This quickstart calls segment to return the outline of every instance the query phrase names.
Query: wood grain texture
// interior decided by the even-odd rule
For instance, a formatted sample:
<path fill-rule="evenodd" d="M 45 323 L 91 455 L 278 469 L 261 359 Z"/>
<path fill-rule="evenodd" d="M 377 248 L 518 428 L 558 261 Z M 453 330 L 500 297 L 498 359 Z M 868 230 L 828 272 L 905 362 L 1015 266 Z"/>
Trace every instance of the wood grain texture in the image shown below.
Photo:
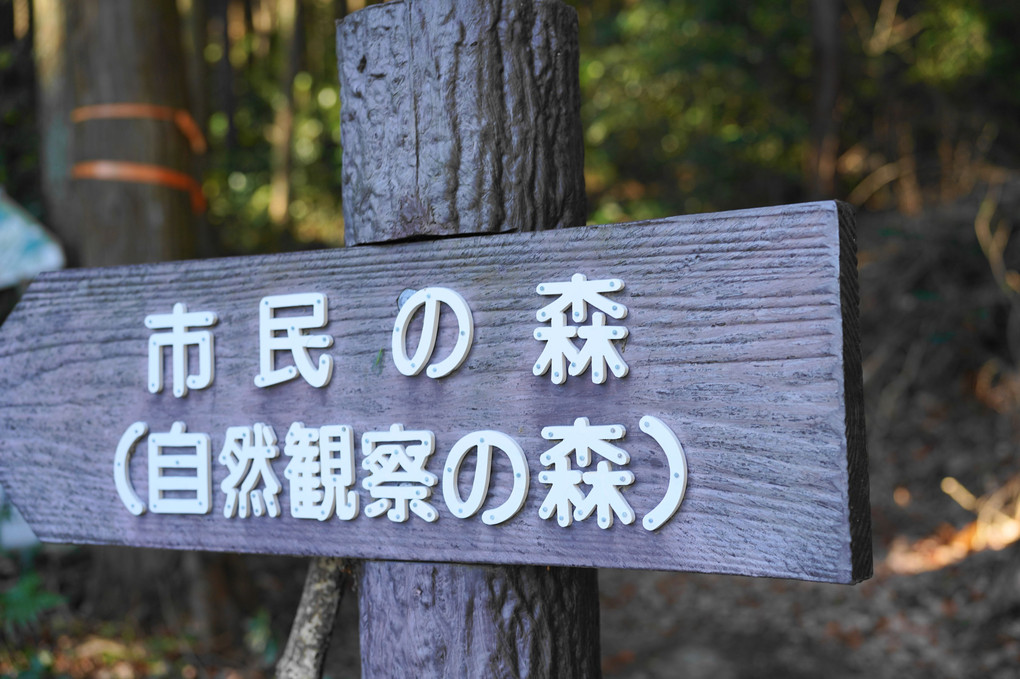
<path fill-rule="evenodd" d="M 428 2 L 389 2 L 354 13 L 337 26 L 340 83 L 343 96 L 341 131 L 344 145 L 343 192 L 346 243 L 351 244 L 425 236 L 546 229 L 583 223 L 585 216 L 576 12 L 558 0 L 496 1 L 433 0 Z"/>
<path fill-rule="evenodd" d="M 362 672 L 365 677 L 405 676 L 405 668 L 430 667 L 433 671 L 421 676 L 441 678 L 478 677 L 505 679 L 524 677 L 600 677 L 599 612 L 596 569 L 477 566 L 381 562 L 364 562 L 359 602 L 362 629 L 371 628 L 376 634 L 361 636 Z"/>
<path fill-rule="evenodd" d="M 862 435 L 860 390 L 848 381 L 861 370 L 843 335 L 852 325 L 851 224 L 835 203 L 816 203 L 630 224 L 227 260 L 147 265 L 46 274 L 32 284 L 0 333 L 0 398 L 3 404 L 0 480 L 42 539 L 61 541 L 354 557 L 693 570 L 849 582 L 864 576 L 868 542 L 866 462 Z M 497 528 L 451 516 L 437 491 L 433 503 L 441 515 L 435 525 L 413 518 L 403 525 L 361 515 L 352 522 L 291 519 L 287 492 L 282 493 L 283 517 L 246 520 L 128 513 L 116 495 L 111 469 L 118 438 L 136 420 L 147 421 L 152 431 L 167 431 L 175 419 L 212 436 L 215 457 L 228 426 L 266 421 L 282 436 L 291 422 L 351 424 L 358 435 L 399 423 L 436 432 L 437 452 L 427 468 L 437 471 L 456 440 L 473 431 L 493 428 L 513 436 L 528 454 L 533 483 L 522 513 Z M 620 423 L 630 430 L 623 442 L 637 480 L 624 493 L 640 517 L 657 504 L 665 489 L 664 456 L 636 426 L 642 415 L 657 415 L 677 433 L 685 448 L 691 475 L 681 512 L 654 534 L 634 525 L 601 530 L 590 519 L 565 529 L 536 515 L 546 488 L 538 482 L 543 426 L 566 424 L 583 415 L 595 424 Z M 541 281 L 564 280 L 574 273 L 624 279 L 630 334 L 623 352 L 631 374 L 600 386 L 576 377 L 560 387 L 530 372 L 541 346 L 531 337 L 542 300 L 533 289 Z M 258 303 L 263 295 L 303 291 L 327 293 L 335 370 L 330 385 L 317 390 L 300 380 L 258 390 Z M 473 310 L 476 338 L 464 366 L 444 380 L 403 377 L 391 363 L 389 344 L 400 291 L 439 284 L 461 291 Z M 215 384 L 181 399 L 146 392 L 146 314 L 169 311 L 177 301 L 217 312 Z M 498 505 L 509 494 L 509 466 L 497 455 L 487 507 Z M 140 496 L 147 497 L 144 454 L 136 454 L 131 477 Z M 225 468 L 213 462 L 214 499 L 219 513 Z M 282 480 L 286 459 L 276 460 L 275 471 Z"/>

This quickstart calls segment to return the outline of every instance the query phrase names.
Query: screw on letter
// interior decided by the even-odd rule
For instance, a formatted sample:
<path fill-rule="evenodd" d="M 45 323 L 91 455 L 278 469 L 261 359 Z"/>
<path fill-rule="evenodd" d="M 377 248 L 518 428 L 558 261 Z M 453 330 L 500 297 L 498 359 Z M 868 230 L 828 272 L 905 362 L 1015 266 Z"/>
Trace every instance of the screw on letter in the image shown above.
<path fill-rule="evenodd" d="M 538 321 L 551 324 L 534 330 L 534 338 L 544 343 L 544 347 L 532 370 L 536 377 L 550 371 L 551 382 L 563 385 L 568 375 L 579 376 L 591 366 L 593 383 L 604 384 L 610 371 L 618 378 L 626 377 L 629 369 L 613 342 L 623 340 L 629 333 L 625 326 L 606 326 L 606 316 L 619 320 L 627 316 L 627 308 L 623 303 L 611 300 L 601 293 L 614 293 L 623 289 L 625 283 L 621 279 L 589 280 L 585 275 L 578 273 L 572 276 L 570 281 L 546 282 L 537 285 L 536 292 L 540 295 L 559 295 L 556 299 L 535 313 Z M 588 315 L 588 305 L 596 309 L 591 326 L 567 325 L 567 311 L 571 312 L 571 320 L 576 324 L 584 322 Z M 572 341 L 576 337 L 586 341 L 579 351 Z"/>
<path fill-rule="evenodd" d="M 305 330 L 325 327 L 328 319 L 328 304 L 325 295 L 320 293 L 301 293 L 297 294 L 269 296 L 262 299 L 259 306 L 260 320 L 260 372 L 254 379 L 256 387 L 264 388 L 296 378 L 300 374 L 313 387 L 323 387 L 329 382 L 333 367 L 332 356 L 320 355 L 316 365 L 309 354 L 309 348 L 325 349 L 333 345 L 333 338 L 328 335 L 304 335 Z M 309 307 L 312 314 L 299 316 L 277 317 L 275 312 L 282 309 L 288 309 Z M 295 365 L 282 368 L 276 368 L 276 352 L 291 352 Z M 284 336 L 278 336 L 277 332 L 285 332 Z"/>
<path fill-rule="evenodd" d="M 440 378 L 450 374 L 460 366 L 466 358 L 473 339 L 473 320 L 470 308 L 462 296 L 449 288 L 429 287 L 415 292 L 407 297 L 407 289 L 400 296 L 401 307 L 394 325 L 392 339 L 392 350 L 394 363 L 401 374 L 411 377 L 419 374 L 430 360 L 435 349 L 439 326 L 440 304 L 444 303 L 454 311 L 458 324 L 458 332 L 456 344 L 450 355 L 441 362 L 429 365 L 426 374 L 431 378 Z M 424 306 L 424 322 L 418 346 L 412 357 L 408 357 L 406 348 L 408 331 L 413 315 Z"/>
<path fill-rule="evenodd" d="M 519 512 L 525 502 L 530 482 L 530 476 L 524 451 L 512 438 L 498 431 L 478 431 L 463 437 L 456 443 L 448 456 L 443 477 L 443 493 L 447 506 L 455 517 L 465 519 L 477 513 L 481 508 L 489 489 L 492 461 L 492 449 L 497 448 L 503 451 L 510 459 L 514 473 L 513 487 L 509 498 L 497 508 L 483 512 L 482 521 L 489 526 L 504 522 Z M 472 449 L 477 449 L 477 459 L 471 490 L 467 500 L 462 500 L 458 488 L 461 467 Z"/>
<path fill-rule="evenodd" d="M 214 370 L 213 350 L 213 337 L 210 331 L 194 331 L 191 327 L 208 327 L 217 323 L 217 315 L 212 311 L 188 312 L 186 304 L 176 303 L 171 314 L 152 314 L 145 317 L 145 327 L 154 330 L 168 330 L 169 332 L 155 333 L 150 337 L 148 356 L 148 389 L 151 394 L 161 392 L 163 388 L 163 348 L 170 346 L 171 353 L 174 395 L 179 398 L 186 396 L 189 388 L 197 390 L 207 388 L 212 383 Z M 188 374 L 188 346 L 198 347 L 199 371 L 196 375 Z"/>

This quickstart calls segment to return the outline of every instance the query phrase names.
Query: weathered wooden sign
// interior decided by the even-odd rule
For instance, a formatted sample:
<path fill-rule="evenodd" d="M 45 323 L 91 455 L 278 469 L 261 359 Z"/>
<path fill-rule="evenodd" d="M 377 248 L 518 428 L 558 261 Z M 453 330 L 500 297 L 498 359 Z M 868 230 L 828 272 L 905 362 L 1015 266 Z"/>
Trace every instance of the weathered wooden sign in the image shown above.
<path fill-rule="evenodd" d="M 39 277 L 0 331 L 0 481 L 42 540 L 194 549 L 418 560 L 643 568 L 738 573 L 852 583 L 870 575 L 871 557 L 857 331 L 856 274 L 852 219 L 838 204 L 829 202 L 624 224 L 284 255 L 69 271 Z"/>

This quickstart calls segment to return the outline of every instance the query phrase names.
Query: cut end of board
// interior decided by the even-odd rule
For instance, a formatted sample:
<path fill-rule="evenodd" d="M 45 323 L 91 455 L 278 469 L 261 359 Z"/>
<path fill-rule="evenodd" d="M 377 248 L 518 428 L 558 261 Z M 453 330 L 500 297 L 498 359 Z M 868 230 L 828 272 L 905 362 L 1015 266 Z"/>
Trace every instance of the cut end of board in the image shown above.
<path fill-rule="evenodd" d="M 848 519 L 850 534 L 851 564 L 851 583 L 858 583 L 873 576 L 872 527 L 871 523 L 868 461 L 866 442 L 859 310 L 860 300 L 858 279 L 856 229 L 853 205 L 842 202 L 834 202 L 838 220 L 840 252 L 840 295 L 843 323 L 843 369 L 848 482 Z"/>

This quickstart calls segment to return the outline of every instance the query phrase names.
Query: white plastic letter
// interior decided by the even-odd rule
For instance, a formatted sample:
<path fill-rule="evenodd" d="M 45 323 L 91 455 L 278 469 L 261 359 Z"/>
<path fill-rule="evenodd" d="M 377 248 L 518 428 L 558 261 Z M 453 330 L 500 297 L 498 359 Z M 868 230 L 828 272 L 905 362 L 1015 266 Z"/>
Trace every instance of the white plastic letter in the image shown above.
<path fill-rule="evenodd" d="M 326 327 L 328 319 L 328 306 L 326 296 L 320 293 L 300 293 L 264 297 L 259 304 L 260 330 L 260 372 L 255 378 L 255 385 L 264 388 L 296 378 L 300 374 L 312 387 L 323 387 L 329 382 L 333 367 L 332 357 L 327 354 L 320 355 L 316 365 L 309 353 L 309 349 L 324 349 L 333 345 L 333 338 L 328 335 L 315 335 L 305 334 L 306 330 Z M 283 309 L 292 309 L 310 307 L 312 311 L 309 315 L 279 317 L 274 312 Z M 290 352 L 295 365 L 282 368 L 276 368 L 276 352 Z"/>
<path fill-rule="evenodd" d="M 169 433 L 152 433 L 148 438 L 149 510 L 154 513 L 177 514 L 207 514 L 211 508 L 211 468 L 210 437 L 203 433 L 187 433 L 184 422 L 174 422 Z M 186 448 L 194 451 L 186 454 L 162 454 L 163 448 Z M 195 475 L 163 475 L 166 470 L 194 470 Z M 165 497 L 168 492 L 187 492 L 188 497 Z"/>
<path fill-rule="evenodd" d="M 217 322 L 217 315 L 210 311 L 188 313 L 186 304 L 176 303 L 171 314 L 149 314 L 144 321 L 147 328 L 154 330 L 169 330 L 169 332 L 155 333 L 150 337 L 148 356 L 148 389 L 150 393 L 157 393 L 163 390 L 163 351 L 166 346 L 171 348 L 173 387 L 174 395 L 179 398 L 186 396 L 188 388 L 199 390 L 211 385 L 214 373 L 214 361 L 213 336 L 210 331 L 192 331 L 189 327 L 209 327 Z M 198 346 L 199 372 L 193 376 L 188 373 L 188 346 Z"/>
<path fill-rule="evenodd" d="M 430 287 L 417 291 L 406 300 L 399 310 L 394 326 L 392 338 L 393 360 L 399 372 L 406 376 L 418 375 L 430 360 L 435 349 L 439 326 L 440 304 L 444 303 L 454 311 L 458 324 L 458 334 L 455 346 L 449 356 L 440 362 L 429 365 L 426 375 L 431 378 L 440 378 L 450 374 L 460 366 L 466 358 L 473 340 L 473 317 L 468 304 L 460 294 L 450 288 Z M 407 335 L 412 316 L 424 306 L 424 322 L 418 346 L 411 358 L 407 354 Z"/>
<path fill-rule="evenodd" d="M 402 522 L 408 520 L 408 509 L 429 523 L 436 521 L 439 513 L 427 502 L 439 478 L 423 468 L 435 449 L 435 437 L 433 432 L 423 430 L 405 431 L 402 424 L 393 424 L 388 431 L 375 431 L 365 433 L 362 438 L 362 451 L 365 458 L 362 462 L 362 467 L 371 473 L 361 484 L 376 501 L 365 507 L 365 514 L 373 519 L 385 512 L 391 521 Z"/>
<path fill-rule="evenodd" d="M 659 528 L 674 515 L 682 503 L 685 493 L 688 473 L 685 452 L 676 434 L 658 418 L 646 414 L 640 421 L 641 430 L 653 438 L 665 452 L 669 466 L 669 481 L 665 495 L 658 505 L 643 518 L 643 525 L 649 532 Z"/>
<path fill-rule="evenodd" d="M 354 519 L 358 512 L 359 502 L 358 493 L 350 489 L 354 484 L 353 430 L 348 426 L 342 425 L 307 428 L 300 421 L 292 424 L 286 436 L 285 454 L 292 458 L 285 471 L 285 477 L 290 481 L 290 502 L 291 514 L 296 518 L 326 520 L 333 515 L 334 509 L 341 520 Z"/>
<path fill-rule="evenodd" d="M 282 489 L 269 461 L 279 456 L 276 435 L 272 427 L 261 423 L 256 423 L 253 428 L 243 426 L 227 428 L 224 446 L 219 456 L 219 462 L 228 468 L 228 475 L 221 484 L 221 490 L 227 495 L 223 512 L 226 518 L 232 518 L 236 515 L 246 519 L 251 513 L 258 517 L 268 511 L 269 516 L 277 517 L 281 514 L 276 496 Z M 257 486 L 261 479 L 265 485 L 260 494 Z"/>
<path fill-rule="evenodd" d="M 514 516 L 524 505 L 530 483 L 530 475 L 524 451 L 512 438 L 498 431 L 478 431 L 463 437 L 455 444 L 447 459 L 443 479 L 443 493 L 445 502 L 453 515 L 459 518 L 467 518 L 479 512 L 489 488 L 493 447 L 504 451 L 510 459 L 514 475 L 513 486 L 509 498 L 497 508 L 483 512 L 482 521 L 488 525 L 497 525 Z M 457 486 L 461 468 L 469 452 L 477 447 L 478 455 L 470 494 L 466 501 L 462 500 Z"/>
<path fill-rule="evenodd" d="M 116 451 L 114 466 L 114 478 L 117 491 L 120 498 L 130 512 L 136 516 L 142 515 L 146 510 L 145 504 L 133 489 L 130 479 L 129 465 L 133 450 L 139 440 L 144 437 L 148 430 L 147 424 L 143 422 L 135 422 L 125 432 L 121 438 Z"/>
<path fill-rule="evenodd" d="M 534 338 L 544 343 L 543 349 L 532 369 L 534 375 L 539 376 L 549 372 L 551 381 L 556 384 L 564 384 L 568 375 L 579 376 L 591 366 L 593 383 L 600 384 L 605 383 L 609 370 L 618 378 L 625 377 L 630 370 L 613 341 L 624 340 L 629 335 L 626 326 L 606 326 L 606 316 L 619 320 L 627 316 L 627 307 L 606 297 L 603 293 L 615 293 L 625 288 L 622 279 L 612 279 L 589 281 L 584 274 L 576 273 L 566 282 L 545 282 L 538 285 L 535 291 L 541 295 L 558 295 L 557 299 L 540 309 L 535 315 L 538 320 L 551 325 L 534 329 Z M 568 311 L 574 324 L 582 323 L 588 318 L 588 305 L 596 309 L 591 325 L 569 325 L 567 319 Z M 584 339 L 584 345 L 578 350 L 572 338 Z"/>
<path fill-rule="evenodd" d="M 543 465 L 553 469 L 539 473 L 539 480 L 551 487 L 539 511 L 541 519 L 549 519 L 555 514 L 560 527 L 568 527 L 574 519 L 583 520 L 597 510 L 599 528 L 607 529 L 612 526 L 614 512 L 626 524 L 633 523 L 635 515 L 633 510 L 617 488 L 633 483 L 634 477 L 630 471 L 613 470 L 611 462 L 621 465 L 629 464 L 630 456 L 626 451 L 609 442 L 621 439 L 627 434 L 624 425 L 590 426 L 588 418 L 576 418 L 574 425 L 545 427 L 541 435 L 548 440 L 560 439 L 560 442 L 544 453 L 540 459 Z M 591 464 L 593 452 L 602 458 L 595 471 L 583 473 L 571 467 L 570 454 L 574 455 L 580 467 L 585 468 Z M 593 486 L 587 495 L 582 494 L 579 486 L 582 481 Z"/>

